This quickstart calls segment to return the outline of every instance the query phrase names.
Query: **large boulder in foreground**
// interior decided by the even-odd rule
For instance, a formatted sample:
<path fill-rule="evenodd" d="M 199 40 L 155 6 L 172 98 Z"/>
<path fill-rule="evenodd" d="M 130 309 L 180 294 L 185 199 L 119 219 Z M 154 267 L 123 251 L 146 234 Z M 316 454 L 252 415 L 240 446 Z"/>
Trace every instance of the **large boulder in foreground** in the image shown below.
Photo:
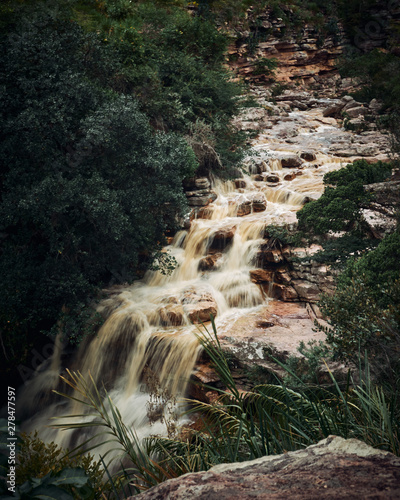
<path fill-rule="evenodd" d="M 272 500 L 293 498 L 297 500 L 327 500 L 372 498 L 377 499 L 391 499 L 400 498 L 400 458 L 388 452 L 377 450 L 358 440 L 331 436 L 306 449 L 274 456 L 268 456 L 248 462 L 218 465 L 205 472 L 192 473 L 165 482 L 133 498 L 143 500 L 186 500 L 190 499 L 225 500 L 237 499 L 248 500 L 256 498 Z"/>

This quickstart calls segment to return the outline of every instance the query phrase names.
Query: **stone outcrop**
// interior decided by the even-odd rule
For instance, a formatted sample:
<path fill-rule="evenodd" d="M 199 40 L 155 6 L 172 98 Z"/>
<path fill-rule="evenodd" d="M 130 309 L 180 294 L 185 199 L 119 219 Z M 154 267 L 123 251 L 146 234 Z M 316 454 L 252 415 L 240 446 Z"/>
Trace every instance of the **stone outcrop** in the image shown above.
<path fill-rule="evenodd" d="M 325 265 L 312 261 L 311 256 L 323 248 L 315 244 L 308 248 L 292 248 L 288 246 L 280 248 L 271 248 L 268 242 L 261 246 L 257 256 L 257 262 L 260 268 L 250 272 L 252 281 L 262 286 L 267 294 L 273 298 L 291 302 L 298 301 L 316 303 L 320 298 L 321 293 L 332 293 L 334 289 L 334 272 Z"/>
<path fill-rule="evenodd" d="M 400 458 L 390 453 L 374 449 L 361 441 L 333 436 L 329 437 L 305 449 L 274 456 L 267 456 L 251 461 L 241 463 L 217 465 L 206 472 L 191 473 L 165 482 L 133 498 L 143 500 L 185 500 L 189 499 L 226 500 L 236 499 L 247 500 L 253 499 L 284 500 L 291 498 L 298 500 L 326 500 L 370 498 L 377 499 L 394 499 L 400 497 Z"/>
<path fill-rule="evenodd" d="M 195 178 L 185 179 L 184 184 L 185 193 L 190 207 L 203 207 L 214 201 L 217 197 L 216 193 L 211 189 L 211 185 L 210 180 L 206 177 L 201 177 Z"/>
<path fill-rule="evenodd" d="M 276 18 L 271 10 L 267 9 L 264 13 L 257 16 L 257 34 L 259 41 L 253 49 L 254 35 L 250 26 L 250 31 L 243 30 L 229 49 L 230 63 L 242 76 L 249 80 L 257 82 L 264 82 L 270 80 L 271 74 L 267 66 L 264 70 L 257 60 L 264 59 L 276 59 L 277 67 L 274 73 L 274 78 L 279 81 L 289 81 L 295 79 L 301 79 L 308 82 L 313 82 L 315 77 L 334 72 L 336 68 L 336 61 L 343 51 L 342 43 L 343 37 L 343 30 L 339 24 L 337 28 L 338 32 L 335 36 L 326 36 L 323 40 L 314 28 L 308 25 L 303 25 L 301 38 L 293 28 L 286 26 L 282 18 Z"/>
<path fill-rule="evenodd" d="M 215 300 L 211 293 L 205 290 L 197 290 L 191 286 L 185 291 L 181 300 L 185 314 L 186 314 L 192 323 L 197 323 L 208 322 L 210 319 L 210 315 L 217 316 L 217 305 Z"/>

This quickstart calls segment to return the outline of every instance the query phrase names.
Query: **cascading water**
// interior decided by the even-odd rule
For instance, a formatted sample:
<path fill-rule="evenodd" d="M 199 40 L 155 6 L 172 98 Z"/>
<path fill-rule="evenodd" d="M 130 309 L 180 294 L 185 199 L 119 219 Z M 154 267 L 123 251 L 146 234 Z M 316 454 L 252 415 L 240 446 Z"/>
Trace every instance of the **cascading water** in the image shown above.
<path fill-rule="evenodd" d="M 317 159 L 319 169 L 314 163 L 304 162 L 300 169 L 282 169 L 281 157 L 285 154 L 283 147 L 275 148 L 280 151 L 272 158 L 273 154 L 261 136 L 254 151 L 264 159 L 265 174 L 274 174 L 276 181 L 270 182 L 267 175 L 261 180 L 247 174 L 241 181 L 241 188 L 236 189 L 233 182 L 215 182 L 214 189 L 218 196 L 215 202 L 199 211 L 189 230 L 179 232 L 166 250 L 177 260 L 177 266 L 170 276 L 149 270 L 144 279 L 122 290 L 116 291 L 100 304 L 99 312 L 107 319 L 95 337 L 82 345 L 72 368 L 80 370 L 84 377 L 91 376 L 99 387 L 104 386 L 119 409 L 126 425 L 135 429 L 139 438 L 158 433 L 166 433 L 165 426 L 160 419 L 150 427 L 148 375 L 154 375 L 161 391 L 167 391 L 171 400 L 183 395 L 199 354 L 199 346 L 195 335 L 199 323 L 208 321 L 211 314 L 216 317 L 217 329 L 222 333 L 228 329 L 230 315 L 244 315 L 258 307 L 263 307 L 268 299 L 266 292 L 251 280 L 250 270 L 257 268 L 257 252 L 263 240 L 266 225 L 295 222 L 295 213 L 303 204 L 307 196 L 319 196 L 323 190 L 322 177 L 327 171 L 340 168 L 340 162 L 322 154 Z M 77 436 L 73 431 L 61 432 L 46 426 L 51 424 L 50 417 L 81 412 L 66 400 L 59 400 L 44 408 L 24 425 L 27 430 L 39 429 L 42 438 L 66 446 L 85 440 L 85 435 Z M 56 387 L 60 364 L 60 349 L 56 349 L 49 371 L 39 374 L 25 389 L 20 398 L 20 406 L 34 408 L 40 394 Z M 288 181 L 284 176 L 290 171 L 296 171 Z M 106 449 L 97 450 L 104 456 Z"/>

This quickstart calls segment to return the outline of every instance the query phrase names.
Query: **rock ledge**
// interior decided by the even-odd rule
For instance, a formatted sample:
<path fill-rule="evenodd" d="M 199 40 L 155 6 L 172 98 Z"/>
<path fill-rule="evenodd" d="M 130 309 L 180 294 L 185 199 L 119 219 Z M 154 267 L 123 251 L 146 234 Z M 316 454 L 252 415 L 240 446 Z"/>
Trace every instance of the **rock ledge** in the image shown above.
<path fill-rule="evenodd" d="M 135 497 L 141 500 L 184 500 L 195 499 L 214 500 L 235 499 L 248 500 L 256 498 L 269 500 L 293 498 L 297 500 L 344 499 L 362 498 L 385 499 L 400 498 L 400 458 L 390 453 L 375 449 L 356 439 L 345 439 L 334 436 L 329 437 L 305 449 L 280 455 L 263 457 L 259 459 L 242 463 L 218 465 L 206 472 L 187 474 L 179 478 L 170 480 Z"/>

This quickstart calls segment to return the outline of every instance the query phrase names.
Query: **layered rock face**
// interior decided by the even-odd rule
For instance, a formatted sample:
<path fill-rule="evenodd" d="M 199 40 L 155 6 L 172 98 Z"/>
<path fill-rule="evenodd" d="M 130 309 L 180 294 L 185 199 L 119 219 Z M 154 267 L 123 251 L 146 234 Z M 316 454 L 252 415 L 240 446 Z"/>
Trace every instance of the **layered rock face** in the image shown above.
<path fill-rule="evenodd" d="M 256 498 L 262 499 L 285 500 L 292 498 L 303 500 L 327 500 L 368 498 L 379 499 L 394 499 L 400 497 L 400 458 L 386 452 L 374 449 L 358 440 L 331 436 L 316 444 L 305 449 L 276 456 L 268 456 L 252 461 L 234 464 L 226 464 L 215 466 L 208 471 L 189 474 L 165 482 L 135 497 L 141 500 L 171 500 L 204 499 L 210 500 L 235 499 L 248 500 Z"/>
<path fill-rule="evenodd" d="M 251 30 L 243 30 L 235 43 L 231 45 L 228 52 L 232 67 L 241 75 L 254 82 L 268 81 L 270 76 L 268 70 L 264 70 L 260 62 L 263 58 L 276 60 L 277 66 L 274 77 L 278 81 L 284 82 L 299 79 L 307 83 L 314 82 L 315 78 L 336 71 L 336 59 L 343 54 L 344 32 L 341 25 L 335 25 L 331 35 L 322 37 L 314 27 L 305 24 L 301 30 L 296 30 L 287 25 L 283 19 L 275 17 L 272 10 L 267 9 L 264 13 L 257 16 L 256 28 Z M 253 16 L 250 10 L 249 17 Z"/>

